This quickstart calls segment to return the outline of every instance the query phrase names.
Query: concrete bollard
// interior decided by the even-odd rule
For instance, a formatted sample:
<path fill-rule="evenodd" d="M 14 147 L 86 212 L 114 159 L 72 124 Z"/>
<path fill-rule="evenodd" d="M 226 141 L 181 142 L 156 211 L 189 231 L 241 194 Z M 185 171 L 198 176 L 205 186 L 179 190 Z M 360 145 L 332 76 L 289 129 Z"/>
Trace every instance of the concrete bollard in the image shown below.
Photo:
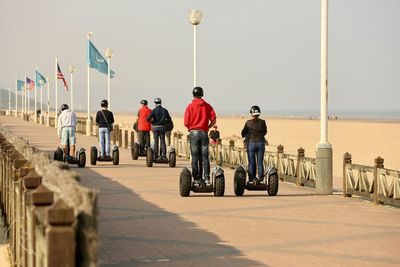
<path fill-rule="evenodd" d="M 332 194 L 333 190 L 333 152 L 332 148 L 330 144 L 318 144 L 316 154 L 316 190 L 318 194 L 328 195 Z"/>
<path fill-rule="evenodd" d="M 122 140 L 123 142 L 122 137 L 122 129 L 118 129 L 117 133 L 118 135 L 118 147 L 122 147 Z"/>
<path fill-rule="evenodd" d="M 228 155 L 229 153 L 228 162 L 228 163 L 232 163 L 233 162 L 232 157 L 232 152 L 234 149 L 235 145 L 235 141 L 232 139 L 230 139 L 229 142 L 229 150 Z"/>
<path fill-rule="evenodd" d="M 351 197 L 351 194 L 348 194 L 347 191 L 347 186 L 346 169 L 346 164 L 351 164 L 352 162 L 352 158 L 351 154 L 350 154 L 346 152 L 343 157 L 343 191 L 343 197 Z"/>
<path fill-rule="evenodd" d="M 132 150 L 135 140 L 135 135 L 134 131 L 131 131 L 130 134 L 130 146 Z"/>
<path fill-rule="evenodd" d="M 378 168 L 384 168 L 384 159 L 378 156 L 374 161 L 374 179 L 373 184 L 374 182 L 373 191 L 373 201 L 377 204 L 383 203 L 379 200 L 379 189 L 378 172 Z"/>
<path fill-rule="evenodd" d="M 304 186 L 304 183 L 302 182 L 301 171 L 301 162 L 304 158 L 305 156 L 305 152 L 304 148 L 300 147 L 297 151 L 297 170 L 296 176 L 297 176 L 296 184 L 299 186 Z"/>

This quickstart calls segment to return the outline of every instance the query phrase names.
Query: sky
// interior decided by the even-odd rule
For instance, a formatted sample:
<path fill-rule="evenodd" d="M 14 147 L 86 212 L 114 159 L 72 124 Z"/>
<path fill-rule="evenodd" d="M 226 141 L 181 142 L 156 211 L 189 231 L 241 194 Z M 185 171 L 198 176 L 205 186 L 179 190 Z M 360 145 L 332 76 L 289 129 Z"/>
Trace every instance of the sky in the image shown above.
<path fill-rule="evenodd" d="M 205 98 L 215 109 L 218 114 L 247 113 L 251 105 L 259 105 L 264 114 L 288 113 L 295 115 L 301 113 L 318 112 L 320 105 L 320 23 L 321 0 L 250 0 L 246 1 L 230 0 L 148 0 L 144 1 L 128 0 L 105 1 L 101 0 L 36 1 L 0 0 L 0 88 L 15 88 L 15 78 L 33 77 L 36 68 L 43 74 L 51 78 L 51 101 L 54 105 L 54 59 L 57 55 L 61 68 L 69 82 L 68 65 L 74 65 L 77 69 L 74 78 L 74 107 L 85 109 L 87 101 L 87 31 L 93 31 L 92 42 L 103 55 L 106 47 L 115 50 L 110 64 L 116 74 L 111 84 L 113 110 L 136 113 L 141 99 L 147 99 L 151 103 L 156 96 L 162 98 L 164 106 L 174 113 L 183 113 L 186 106 L 192 100 L 193 76 L 193 28 L 188 19 L 189 10 L 200 9 L 205 18 L 198 27 L 198 85 L 204 88 Z M 346 111 L 355 112 L 375 112 L 390 111 L 400 118 L 400 82 L 400 0 L 329 0 L 329 38 L 328 57 L 329 114 Z M 107 98 L 107 76 L 91 69 L 92 110 L 99 108 L 101 99 Z M 70 96 L 59 81 L 59 104 L 70 101 Z"/>

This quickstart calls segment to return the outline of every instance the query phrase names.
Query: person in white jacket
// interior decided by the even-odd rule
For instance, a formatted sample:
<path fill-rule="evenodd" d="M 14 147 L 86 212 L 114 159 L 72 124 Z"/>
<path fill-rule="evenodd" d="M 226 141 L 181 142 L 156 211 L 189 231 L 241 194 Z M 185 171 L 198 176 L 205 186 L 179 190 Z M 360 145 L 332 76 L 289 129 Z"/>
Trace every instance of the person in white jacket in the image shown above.
<path fill-rule="evenodd" d="M 70 110 L 67 104 L 63 104 L 61 107 L 61 113 L 58 118 L 58 136 L 60 140 L 61 146 L 62 144 L 64 151 L 65 156 L 66 154 L 67 159 L 73 158 L 75 154 L 76 135 L 75 134 L 77 122 L 77 117 L 75 113 Z M 70 148 L 68 151 L 68 144 Z"/>

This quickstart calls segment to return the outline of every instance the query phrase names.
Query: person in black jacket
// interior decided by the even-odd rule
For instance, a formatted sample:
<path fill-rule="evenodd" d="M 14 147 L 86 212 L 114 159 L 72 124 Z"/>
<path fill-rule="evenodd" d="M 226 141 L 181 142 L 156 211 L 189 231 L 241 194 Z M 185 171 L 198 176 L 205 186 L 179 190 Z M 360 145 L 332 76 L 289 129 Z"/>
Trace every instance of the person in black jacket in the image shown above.
<path fill-rule="evenodd" d="M 106 100 L 102 100 L 101 103 L 101 110 L 97 111 L 95 120 L 99 130 L 99 139 L 100 153 L 100 157 L 105 159 L 109 159 L 111 158 L 110 153 L 110 130 L 114 121 L 113 113 L 112 112 L 108 110 L 108 101 Z"/>
<path fill-rule="evenodd" d="M 160 160 L 160 159 L 164 160 L 167 159 L 166 154 L 166 144 L 165 139 L 166 127 L 165 127 L 168 121 L 171 120 L 168 110 L 161 106 L 161 102 L 162 102 L 160 98 L 154 98 L 154 102 L 156 106 L 147 118 L 147 122 L 148 121 L 152 123 L 152 128 L 154 140 L 154 151 L 156 159 Z M 159 139 L 161 143 L 161 155 L 159 155 Z"/>
<path fill-rule="evenodd" d="M 253 183 L 253 180 L 256 179 L 256 163 L 257 161 L 259 181 L 264 181 L 264 169 L 263 162 L 265 150 L 265 143 L 266 145 L 265 136 L 267 133 L 267 128 L 265 120 L 259 118 L 261 112 L 259 106 L 251 106 L 250 113 L 253 119 L 247 120 L 245 124 L 243 129 L 241 133 L 242 138 L 245 138 L 245 145 L 247 148 L 248 159 L 249 165 L 248 169 L 249 173 L 249 183 Z"/>

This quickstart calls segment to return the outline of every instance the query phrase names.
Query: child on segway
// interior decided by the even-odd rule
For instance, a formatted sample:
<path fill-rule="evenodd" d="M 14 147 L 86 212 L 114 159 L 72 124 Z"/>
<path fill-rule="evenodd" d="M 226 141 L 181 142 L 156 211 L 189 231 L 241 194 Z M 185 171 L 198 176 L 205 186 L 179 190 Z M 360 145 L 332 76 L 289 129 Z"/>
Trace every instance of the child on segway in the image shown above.
<path fill-rule="evenodd" d="M 63 147 L 63 151 L 65 156 L 65 160 L 68 162 L 74 159 L 75 152 L 76 136 L 75 134 L 77 122 L 77 117 L 75 113 L 70 110 L 67 104 L 61 104 L 61 112 L 58 118 L 58 127 L 57 132 L 60 142 Z"/>
<path fill-rule="evenodd" d="M 263 183 L 264 179 L 264 166 L 263 162 L 265 150 L 265 142 L 266 144 L 265 136 L 267 133 L 267 128 L 265 120 L 259 118 L 261 112 L 259 106 L 251 106 L 250 113 L 253 119 L 247 120 L 241 133 L 242 138 L 245 138 L 245 146 L 247 149 L 248 160 L 249 184 L 257 184 L 258 181 Z M 256 164 L 258 168 L 258 180 L 256 177 Z"/>

